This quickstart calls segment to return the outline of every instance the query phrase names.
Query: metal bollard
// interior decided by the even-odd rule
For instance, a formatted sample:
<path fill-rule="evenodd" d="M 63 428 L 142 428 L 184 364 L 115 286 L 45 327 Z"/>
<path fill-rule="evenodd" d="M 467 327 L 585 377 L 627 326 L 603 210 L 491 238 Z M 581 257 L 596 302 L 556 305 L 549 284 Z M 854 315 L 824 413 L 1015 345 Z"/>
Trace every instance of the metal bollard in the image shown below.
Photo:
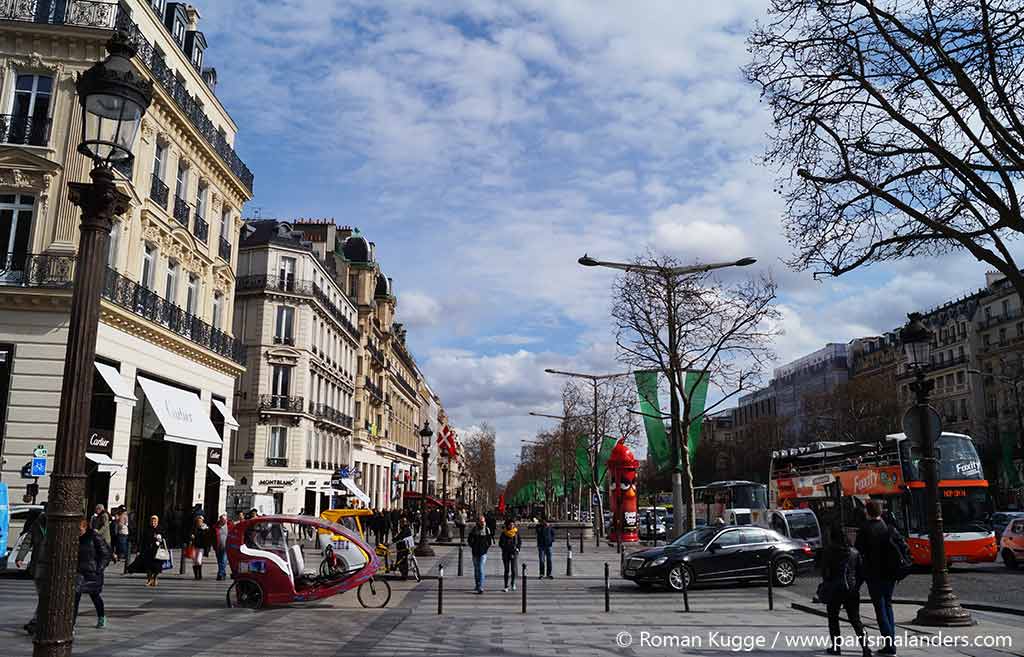
<path fill-rule="evenodd" d="M 180 553 L 180 560 L 179 575 L 184 575 L 185 571 L 185 559 L 184 552 L 185 548 L 183 547 Z"/>
<path fill-rule="evenodd" d="M 683 588 L 683 594 L 684 608 L 685 612 L 690 613 L 690 606 L 688 596 L 688 585 L 684 579 Z"/>
<path fill-rule="evenodd" d="M 525 614 L 527 613 L 527 567 L 526 563 L 522 563 L 522 575 L 521 579 L 522 593 L 522 613 Z"/>
<path fill-rule="evenodd" d="M 581 529 L 580 538 L 580 548 L 579 553 L 582 554 L 584 553 L 584 533 Z"/>
<path fill-rule="evenodd" d="M 457 576 L 461 577 L 464 575 L 463 566 L 463 548 L 461 543 L 458 548 Z"/>
<path fill-rule="evenodd" d="M 571 545 L 570 545 L 567 553 L 566 572 L 566 576 L 573 577 L 573 554 Z"/>
<path fill-rule="evenodd" d="M 439 565 L 438 586 L 438 592 L 437 615 L 443 615 L 443 595 L 444 573 L 444 564 Z"/>
<path fill-rule="evenodd" d="M 768 587 L 768 597 L 769 609 L 771 612 L 774 608 L 773 581 L 772 563 L 770 559 L 767 565 Z"/>
<path fill-rule="evenodd" d="M 610 583 L 609 566 L 608 562 L 604 562 L 604 576 L 605 584 L 604 588 L 605 598 L 605 611 L 606 613 L 610 612 Z"/>

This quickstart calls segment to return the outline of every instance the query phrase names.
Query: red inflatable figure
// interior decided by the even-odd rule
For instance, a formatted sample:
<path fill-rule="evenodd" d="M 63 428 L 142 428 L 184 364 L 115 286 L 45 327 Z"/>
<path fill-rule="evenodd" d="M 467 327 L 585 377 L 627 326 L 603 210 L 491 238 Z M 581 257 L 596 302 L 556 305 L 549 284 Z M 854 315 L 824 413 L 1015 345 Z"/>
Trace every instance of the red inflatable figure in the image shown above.
<path fill-rule="evenodd" d="M 636 476 L 639 463 L 622 439 L 612 449 L 607 465 L 610 485 L 610 504 L 612 515 L 612 526 L 609 532 L 609 541 L 614 542 L 638 542 L 638 504 L 636 484 Z"/>

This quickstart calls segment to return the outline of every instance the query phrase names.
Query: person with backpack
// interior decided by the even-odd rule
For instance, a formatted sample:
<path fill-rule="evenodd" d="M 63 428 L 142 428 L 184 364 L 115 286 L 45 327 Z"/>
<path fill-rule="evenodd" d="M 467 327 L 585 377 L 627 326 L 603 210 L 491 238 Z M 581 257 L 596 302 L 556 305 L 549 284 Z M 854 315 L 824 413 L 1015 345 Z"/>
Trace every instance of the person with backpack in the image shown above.
<path fill-rule="evenodd" d="M 855 544 L 863 559 L 864 578 L 875 609 L 876 617 L 884 646 L 878 651 L 878 655 L 895 655 L 895 623 L 892 599 L 896 582 L 905 577 L 912 563 L 906 543 L 896 528 L 886 524 L 882 517 L 882 506 L 878 500 L 869 500 L 866 506 L 867 520 L 858 532 Z"/>
<path fill-rule="evenodd" d="M 872 653 L 867 646 L 865 629 L 860 617 L 860 587 L 863 580 L 863 561 L 859 552 L 850 546 L 844 528 L 838 524 L 833 524 L 829 531 L 829 543 L 823 551 L 821 559 L 822 581 L 818 588 L 818 599 L 826 604 L 830 645 L 825 652 L 830 655 L 841 655 L 839 614 L 841 609 L 845 609 L 850 623 L 857 635 L 862 651 L 863 657 L 871 657 Z"/>

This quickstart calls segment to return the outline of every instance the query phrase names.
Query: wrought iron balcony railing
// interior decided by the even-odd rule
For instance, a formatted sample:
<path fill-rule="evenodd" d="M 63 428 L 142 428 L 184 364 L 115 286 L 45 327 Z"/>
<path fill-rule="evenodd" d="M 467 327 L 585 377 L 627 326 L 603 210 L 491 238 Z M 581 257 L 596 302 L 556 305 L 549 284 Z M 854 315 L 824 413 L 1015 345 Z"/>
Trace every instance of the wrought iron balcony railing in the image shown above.
<path fill-rule="evenodd" d="M 193 230 L 195 237 L 205 243 L 208 241 L 209 225 L 201 215 L 197 212 L 195 215 L 194 226 Z"/>
<path fill-rule="evenodd" d="M 0 115 L 0 142 L 7 144 L 38 146 L 47 146 L 49 139 L 51 122 L 49 118 L 39 119 L 25 115 Z"/>
<path fill-rule="evenodd" d="M 157 323 L 207 349 L 241 364 L 245 363 L 244 347 L 240 341 L 171 303 L 161 298 L 153 291 L 146 288 L 131 280 L 112 269 L 107 268 L 102 294 L 103 298 L 144 318 Z"/>
<path fill-rule="evenodd" d="M 310 281 L 296 280 L 291 276 L 269 275 L 255 275 L 237 278 L 236 285 L 236 291 L 257 290 L 273 290 L 315 298 L 335 320 L 339 322 L 356 340 L 360 337 L 360 331 L 347 317 L 338 306 L 333 303 L 322 289 Z"/>
<path fill-rule="evenodd" d="M 7 20 L 112 30 L 115 26 L 119 11 L 118 4 L 109 2 L 109 0 L 5 0 L 0 3 L 0 20 Z"/>
<path fill-rule="evenodd" d="M 219 256 L 225 261 L 230 262 L 231 258 L 231 244 L 225 239 L 222 236 L 219 241 L 219 245 L 218 252 Z"/>
<path fill-rule="evenodd" d="M 316 404 L 312 406 L 312 414 L 318 419 L 338 425 L 346 428 L 351 429 L 353 421 L 352 417 L 340 412 L 332 407 L 325 404 Z"/>
<path fill-rule="evenodd" d="M 369 377 L 365 378 L 364 387 L 371 395 L 371 400 L 376 401 L 378 404 L 384 401 L 384 396 L 381 387 L 373 383 Z"/>
<path fill-rule="evenodd" d="M 169 196 L 169 187 L 162 181 L 158 175 L 154 174 L 152 177 L 151 184 L 150 197 L 159 205 L 166 210 Z"/>
<path fill-rule="evenodd" d="M 267 457 L 266 462 L 266 467 L 277 467 L 284 468 L 288 466 L 288 459 L 280 457 Z"/>
<path fill-rule="evenodd" d="M 51 288 L 73 288 L 74 273 L 77 260 L 75 256 L 61 256 L 15 252 L 13 253 L 0 253 L 0 286 L 36 287 Z"/>
<path fill-rule="evenodd" d="M 190 208 L 187 201 L 176 195 L 174 199 L 173 214 L 174 219 L 180 224 L 187 229 L 189 228 Z"/>
<path fill-rule="evenodd" d="M 303 412 L 304 398 L 285 395 L 261 394 L 259 397 L 259 410 L 269 410 L 285 412 L 298 413 Z"/>
<path fill-rule="evenodd" d="M 290 335 L 274 335 L 273 340 L 274 344 L 279 344 L 291 346 L 295 345 L 294 337 Z"/>

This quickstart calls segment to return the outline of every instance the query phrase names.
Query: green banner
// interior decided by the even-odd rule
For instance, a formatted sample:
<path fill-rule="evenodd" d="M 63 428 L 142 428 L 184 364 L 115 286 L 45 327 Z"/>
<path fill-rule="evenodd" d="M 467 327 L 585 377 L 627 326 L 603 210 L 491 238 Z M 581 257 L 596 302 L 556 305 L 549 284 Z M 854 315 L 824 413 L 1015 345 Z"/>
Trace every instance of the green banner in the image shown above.
<path fill-rule="evenodd" d="M 591 440 L 589 436 L 581 436 L 577 442 L 576 459 L 577 469 L 581 475 L 582 480 L 589 486 L 593 481 L 593 472 L 590 465 L 589 455 Z M 611 454 L 612 449 L 617 441 L 610 437 L 604 437 L 597 460 L 598 478 L 598 485 L 603 484 L 607 468 L 607 462 Z"/>
<path fill-rule="evenodd" d="M 1013 462 L 1013 457 L 1017 441 L 1017 435 L 1012 432 L 1002 432 L 1001 442 L 1003 461 L 1003 466 L 1006 476 L 1007 485 L 1012 488 L 1016 488 L 1024 485 L 1020 480 L 1019 474 Z"/>
<path fill-rule="evenodd" d="M 701 433 L 709 382 L 709 377 L 705 372 L 688 371 L 686 376 L 685 385 L 686 396 L 690 401 L 690 412 L 688 426 L 688 450 L 691 464 L 698 446 Z"/>
<path fill-rule="evenodd" d="M 659 373 L 655 371 L 636 371 L 635 375 L 640 411 L 643 415 L 643 421 L 647 438 L 647 452 L 658 470 L 671 467 L 671 453 L 665 425 L 658 397 L 658 381 Z"/>

